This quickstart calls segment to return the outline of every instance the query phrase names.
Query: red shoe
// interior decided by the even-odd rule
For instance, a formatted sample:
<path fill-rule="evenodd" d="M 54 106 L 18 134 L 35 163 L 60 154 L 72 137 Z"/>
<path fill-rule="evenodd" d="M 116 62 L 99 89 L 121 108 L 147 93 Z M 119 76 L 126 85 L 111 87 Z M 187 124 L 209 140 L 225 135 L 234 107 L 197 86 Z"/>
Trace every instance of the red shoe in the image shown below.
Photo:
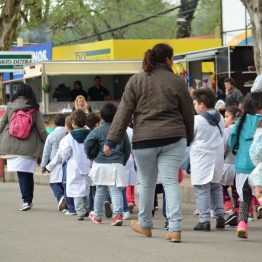
<path fill-rule="evenodd" d="M 245 221 L 241 221 L 238 223 L 237 232 L 237 236 L 240 238 L 245 238 L 245 240 L 248 236 L 247 231 L 248 230 L 248 226 L 246 222 Z"/>
<path fill-rule="evenodd" d="M 90 219 L 93 223 L 98 224 L 102 223 L 102 219 L 96 218 L 93 213 L 90 213 L 89 216 Z"/>
<path fill-rule="evenodd" d="M 122 216 L 120 215 L 115 215 L 111 224 L 113 226 L 121 226 L 123 223 Z"/>

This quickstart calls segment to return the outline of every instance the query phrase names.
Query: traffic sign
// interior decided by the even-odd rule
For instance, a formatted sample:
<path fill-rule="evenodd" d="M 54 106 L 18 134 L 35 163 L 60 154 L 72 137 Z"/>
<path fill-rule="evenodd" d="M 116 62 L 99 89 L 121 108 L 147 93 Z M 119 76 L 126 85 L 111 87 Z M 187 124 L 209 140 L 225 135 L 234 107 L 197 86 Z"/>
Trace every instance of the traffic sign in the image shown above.
<path fill-rule="evenodd" d="M 13 51 L 3 51 L 1 52 L 0 53 L 0 72 L 23 72 L 24 65 L 30 63 L 32 63 L 33 52 Z"/>

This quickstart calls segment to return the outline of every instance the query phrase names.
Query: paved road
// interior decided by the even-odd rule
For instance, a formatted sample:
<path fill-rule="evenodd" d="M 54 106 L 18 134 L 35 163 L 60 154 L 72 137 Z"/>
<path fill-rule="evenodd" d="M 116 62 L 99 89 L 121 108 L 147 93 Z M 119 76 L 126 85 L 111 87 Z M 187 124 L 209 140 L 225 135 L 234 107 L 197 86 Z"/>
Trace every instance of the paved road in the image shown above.
<path fill-rule="evenodd" d="M 262 224 L 259 220 L 251 223 L 249 240 L 238 240 L 235 235 L 235 229 L 229 229 L 225 231 L 195 232 L 191 229 L 198 220 L 192 216 L 193 205 L 185 204 L 183 208 L 184 212 L 184 222 L 183 243 L 176 244 L 167 242 L 164 238 L 165 232 L 162 228 L 164 222 L 159 209 L 156 216 L 153 237 L 148 239 L 134 233 L 129 227 L 128 221 L 121 227 L 110 227 L 110 220 L 106 219 L 101 225 L 96 225 L 89 221 L 76 221 L 76 217 L 68 217 L 57 211 L 55 201 L 48 186 L 36 186 L 35 190 L 34 209 L 25 213 L 18 211 L 20 194 L 17 183 L 0 183 L 0 262 L 40 262 L 44 261 L 51 262 L 88 261 L 97 262 L 104 261 L 108 262 L 115 261 L 124 262 L 129 261 L 138 262 L 143 261 L 158 262 L 181 261 L 185 262 L 189 261 L 200 262 L 210 261 L 215 262 L 235 262 L 256 261 L 261 258 L 262 238 Z"/>

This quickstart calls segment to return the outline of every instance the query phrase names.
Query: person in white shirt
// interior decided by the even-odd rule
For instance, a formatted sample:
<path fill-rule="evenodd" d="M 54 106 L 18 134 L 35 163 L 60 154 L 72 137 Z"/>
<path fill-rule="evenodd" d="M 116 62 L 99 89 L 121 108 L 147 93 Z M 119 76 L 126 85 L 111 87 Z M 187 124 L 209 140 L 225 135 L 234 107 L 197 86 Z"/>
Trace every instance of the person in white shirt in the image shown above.
<path fill-rule="evenodd" d="M 90 187 L 88 176 L 89 171 L 90 167 L 90 162 L 87 157 L 84 150 L 84 141 L 89 133 L 91 131 L 85 128 L 87 121 L 87 116 L 83 110 L 79 109 L 73 112 L 71 116 L 72 118 L 72 125 L 74 130 L 66 136 L 63 142 L 64 144 L 62 152 L 61 151 L 63 160 L 67 162 L 67 178 L 66 187 L 67 197 L 74 197 L 74 203 L 76 212 L 79 220 L 83 220 L 87 213 L 88 207 L 88 198 Z"/>
<path fill-rule="evenodd" d="M 210 231 L 210 221 L 211 217 L 210 212 L 210 207 L 214 208 L 214 212 L 217 220 L 216 228 L 221 229 L 225 228 L 224 211 L 222 189 L 220 182 L 223 174 L 224 158 L 224 143 L 223 139 L 224 125 L 224 120 L 220 113 L 216 110 L 214 108 L 216 101 L 216 96 L 212 89 L 207 88 L 195 90 L 194 97 L 194 105 L 198 115 L 195 116 L 194 133 L 194 139 L 191 145 L 190 153 L 191 173 L 191 182 L 194 186 L 197 209 L 199 209 L 199 222 L 193 229 L 197 231 Z"/>
<path fill-rule="evenodd" d="M 65 115 L 63 114 L 58 114 L 55 118 L 55 123 L 56 127 L 54 131 L 48 135 L 47 139 L 46 139 L 42 157 L 41 165 L 42 173 L 45 173 L 47 164 L 54 158 L 58 150 L 59 146 L 59 144 L 62 139 L 66 134 L 66 131 L 64 127 L 65 123 Z M 53 192 L 58 202 L 58 210 L 61 211 L 66 208 L 65 207 L 65 203 L 64 190 L 62 183 L 62 178 L 63 174 L 62 169 L 62 165 L 57 165 L 54 169 L 50 174 L 50 185 Z"/>

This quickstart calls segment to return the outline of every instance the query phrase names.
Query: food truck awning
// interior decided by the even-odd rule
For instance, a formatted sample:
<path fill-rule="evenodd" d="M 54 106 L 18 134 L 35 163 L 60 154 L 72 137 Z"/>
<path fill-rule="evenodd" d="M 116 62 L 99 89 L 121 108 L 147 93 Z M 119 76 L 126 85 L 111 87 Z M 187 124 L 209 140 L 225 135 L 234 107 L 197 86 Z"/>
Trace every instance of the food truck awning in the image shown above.
<path fill-rule="evenodd" d="M 205 60 L 205 61 L 212 60 L 214 59 L 217 53 L 217 50 L 212 50 L 214 51 L 209 51 L 201 52 L 194 54 L 186 55 L 185 59 L 190 62 L 194 61 Z"/>
<path fill-rule="evenodd" d="M 217 49 L 211 49 L 199 51 L 187 53 L 181 54 L 174 56 L 174 63 L 190 62 L 197 61 L 201 61 L 199 60 L 205 61 L 209 61 L 214 60 L 220 48 L 215 48 Z"/>
<path fill-rule="evenodd" d="M 125 74 L 133 74 L 137 73 L 142 70 L 142 65 L 141 61 L 115 61 L 109 60 L 107 61 L 53 61 L 43 63 L 43 72 L 47 75 L 104 75 L 113 74 L 115 75 L 120 74 L 118 75 Z"/>
<path fill-rule="evenodd" d="M 8 80 L 1 82 L 1 84 L 6 84 L 18 82 L 24 82 L 25 79 L 23 78 L 19 78 L 15 79 Z"/>

